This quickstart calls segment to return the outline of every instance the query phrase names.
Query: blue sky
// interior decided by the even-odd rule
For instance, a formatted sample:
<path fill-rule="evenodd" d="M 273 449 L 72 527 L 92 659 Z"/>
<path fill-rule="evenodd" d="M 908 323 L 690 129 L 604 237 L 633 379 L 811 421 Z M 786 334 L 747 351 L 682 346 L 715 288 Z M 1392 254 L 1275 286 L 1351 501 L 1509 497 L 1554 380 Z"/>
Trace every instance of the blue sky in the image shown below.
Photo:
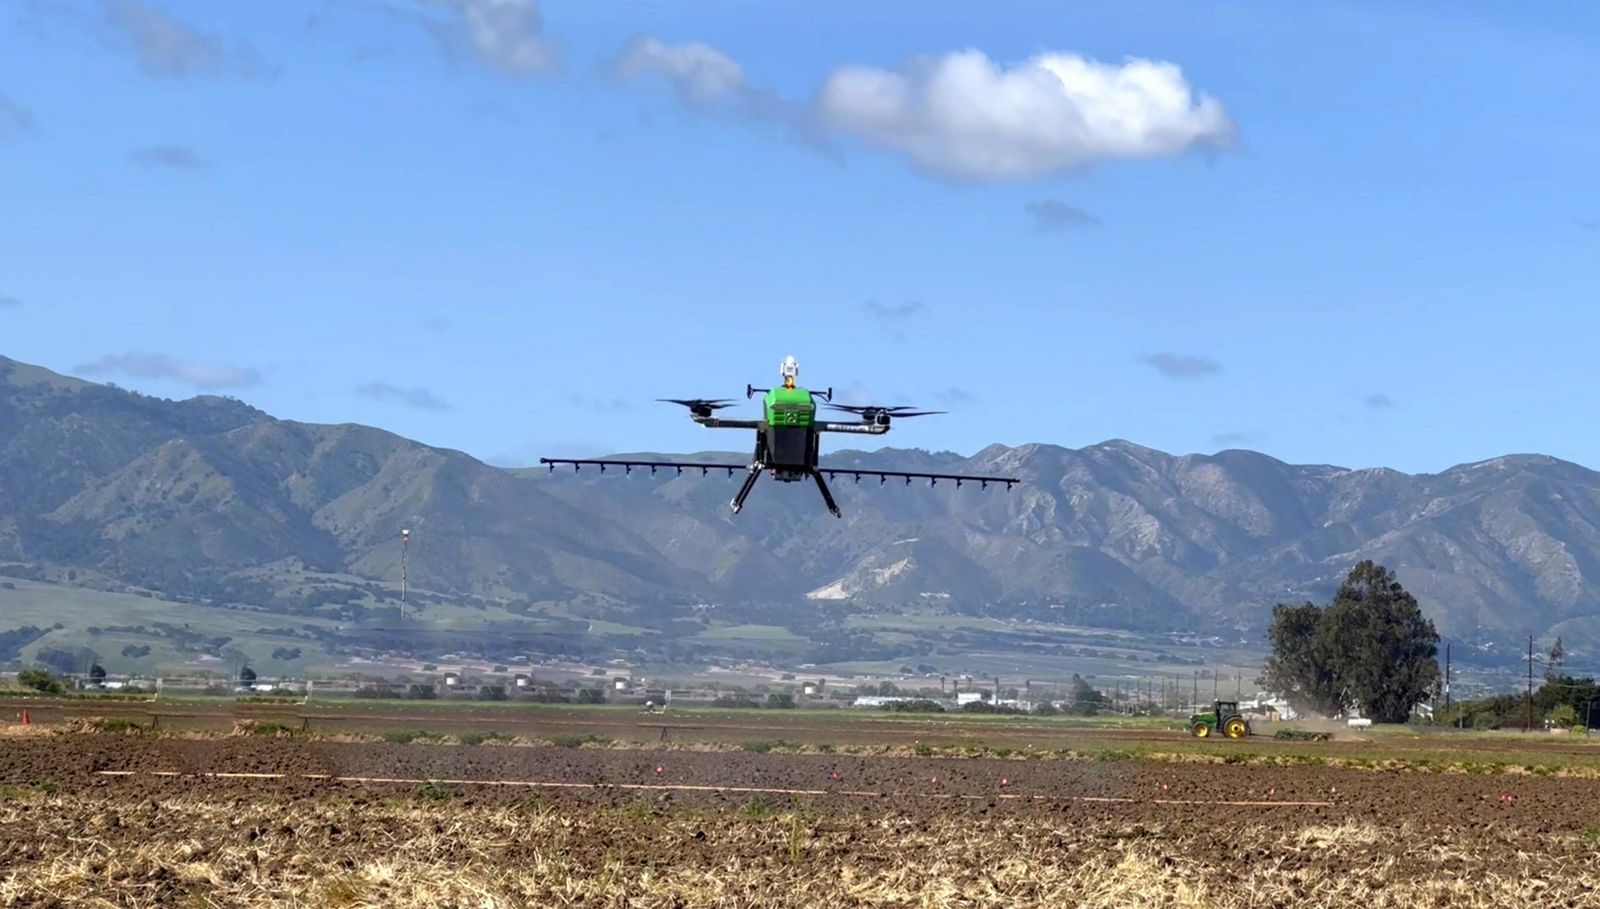
<path fill-rule="evenodd" d="M 898 425 L 892 444 L 971 453 L 989 442 L 1082 445 L 1116 437 L 1179 453 L 1248 446 L 1291 461 L 1431 471 L 1504 453 L 1538 451 L 1600 467 L 1593 375 L 1600 343 L 1600 8 L 1593 4 L 1385 3 L 1016 3 L 832 2 L 532 0 L 5 0 L 0 5 L 0 354 L 170 397 L 225 392 L 289 419 L 368 423 L 499 462 L 639 449 L 744 448 L 745 439 L 707 434 L 654 397 L 734 396 L 795 354 L 805 381 L 859 402 L 944 406 L 955 413 Z"/>

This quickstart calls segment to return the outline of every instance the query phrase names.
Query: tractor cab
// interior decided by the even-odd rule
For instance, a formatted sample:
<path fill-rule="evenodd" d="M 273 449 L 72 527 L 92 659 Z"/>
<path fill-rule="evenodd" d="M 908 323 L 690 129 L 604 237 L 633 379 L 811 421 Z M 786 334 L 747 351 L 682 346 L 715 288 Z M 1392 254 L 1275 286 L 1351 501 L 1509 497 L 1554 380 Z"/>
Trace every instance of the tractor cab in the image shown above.
<path fill-rule="evenodd" d="M 1229 738 L 1237 739 L 1248 735 L 1250 731 L 1248 724 L 1239 711 L 1237 701 L 1215 701 L 1211 712 L 1203 712 L 1192 715 L 1189 719 L 1188 725 L 1192 735 L 1199 738 L 1211 737 L 1219 732 Z"/>

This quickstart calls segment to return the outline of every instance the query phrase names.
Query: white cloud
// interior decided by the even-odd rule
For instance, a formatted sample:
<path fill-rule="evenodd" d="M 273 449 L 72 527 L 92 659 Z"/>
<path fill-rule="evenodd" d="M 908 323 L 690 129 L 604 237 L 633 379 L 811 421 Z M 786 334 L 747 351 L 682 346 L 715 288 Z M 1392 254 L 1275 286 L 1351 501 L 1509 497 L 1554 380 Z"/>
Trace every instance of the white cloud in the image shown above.
<path fill-rule="evenodd" d="M 747 93 L 749 89 L 742 67 L 726 54 L 708 45 L 696 42 L 674 45 L 669 45 L 653 37 L 643 37 L 632 42 L 618 59 L 614 67 L 617 74 L 626 79 L 634 79 L 650 74 L 659 75 L 670 83 L 686 103 L 699 107 L 709 106 L 718 102 Z"/>
<path fill-rule="evenodd" d="M 166 168 L 178 170 L 200 170 L 206 168 L 208 164 L 193 149 L 174 146 L 160 146 L 137 149 L 129 152 L 126 156 L 130 163 L 147 168 Z"/>
<path fill-rule="evenodd" d="M 885 322 L 903 322 L 921 313 L 927 309 L 926 305 L 920 301 L 913 300 L 898 304 L 885 304 L 875 300 L 869 300 L 862 304 L 863 310 L 876 319 Z"/>
<path fill-rule="evenodd" d="M 250 44 L 241 42 L 230 50 L 219 36 L 202 32 L 138 0 L 103 0 L 106 20 L 135 53 L 145 74 L 157 78 L 178 78 L 232 74 L 248 77 L 270 75 L 272 70 Z"/>
<path fill-rule="evenodd" d="M 1045 53 L 1010 66 L 999 65 L 977 50 L 917 58 L 896 71 L 867 66 L 842 66 L 831 71 L 809 104 L 791 103 L 750 82 L 744 68 L 729 54 L 701 42 L 669 44 L 654 37 L 641 37 L 624 48 L 613 68 L 618 77 L 633 80 L 652 74 L 673 86 L 683 104 L 699 109 L 719 108 L 750 119 L 784 122 L 809 143 L 829 151 L 829 137 L 849 137 L 903 155 L 919 170 L 947 178 L 971 181 L 1021 180 L 1041 177 L 1107 160 L 1178 155 L 1199 147 L 1227 148 L 1235 138 L 1235 125 L 1219 100 L 1192 89 L 1177 64 L 1133 57 L 1120 64 L 1107 64 L 1070 53 Z"/>
<path fill-rule="evenodd" d="M 513 75 L 540 73 L 554 68 L 557 61 L 556 49 L 543 35 L 543 20 L 536 0 L 423 0 L 429 5 L 446 9 L 454 15 L 454 22 L 444 23 L 430 20 L 427 25 L 444 52 L 469 57 L 494 70 Z"/>
<path fill-rule="evenodd" d="M 828 76 L 815 101 L 817 116 L 830 128 L 905 155 L 920 169 L 947 177 L 977 181 L 1033 178 L 1110 159 L 1176 155 L 1198 146 L 1225 147 L 1234 138 L 1235 126 L 1220 102 L 1189 87 L 1178 65 L 1136 58 L 1114 66 L 1064 52 L 1043 54 L 1007 68 L 974 50 L 915 60 L 897 72 L 862 66 L 841 67 Z"/>
<path fill-rule="evenodd" d="M 669 85 L 685 107 L 755 123 L 778 125 L 787 131 L 792 139 L 831 157 L 837 154 L 810 110 L 751 83 L 741 65 L 724 52 L 703 43 L 669 44 L 649 36 L 636 39 L 624 48 L 612 63 L 613 74 L 623 81 L 637 81 L 649 78 L 659 79 Z"/>
<path fill-rule="evenodd" d="M 1059 200 L 1046 198 L 1027 203 L 1024 210 L 1033 219 L 1036 229 L 1043 231 L 1058 231 L 1074 228 L 1098 226 L 1101 222 L 1099 218 L 1088 212 Z"/>
<path fill-rule="evenodd" d="M 377 381 L 364 384 L 356 388 L 357 394 L 370 399 L 386 403 L 393 403 L 417 409 L 441 412 L 451 410 L 451 406 L 427 389 L 419 387 L 407 389 L 386 382 Z"/>
<path fill-rule="evenodd" d="M 1217 362 L 1209 357 L 1169 352 L 1160 352 L 1142 358 L 1144 362 L 1156 369 L 1160 374 L 1168 378 L 1179 379 L 1196 378 L 1220 372 L 1221 368 Z"/>
<path fill-rule="evenodd" d="M 132 351 L 121 355 L 108 355 L 90 363 L 78 366 L 75 371 L 87 375 L 118 373 L 138 378 L 175 380 L 198 388 L 207 390 L 254 385 L 260 381 L 261 375 L 256 369 L 231 365 L 209 365 L 178 359 L 166 354 Z"/>

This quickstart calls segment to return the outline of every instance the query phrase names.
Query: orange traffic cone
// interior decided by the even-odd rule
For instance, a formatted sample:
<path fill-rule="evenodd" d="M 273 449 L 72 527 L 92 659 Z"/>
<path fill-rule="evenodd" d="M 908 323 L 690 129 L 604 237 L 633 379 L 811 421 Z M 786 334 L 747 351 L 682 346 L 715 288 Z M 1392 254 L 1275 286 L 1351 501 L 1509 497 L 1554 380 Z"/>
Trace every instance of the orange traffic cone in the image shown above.
<path fill-rule="evenodd" d="M 21 721 L 23 725 L 30 725 L 30 720 L 28 712 L 25 708 L 21 715 Z"/>

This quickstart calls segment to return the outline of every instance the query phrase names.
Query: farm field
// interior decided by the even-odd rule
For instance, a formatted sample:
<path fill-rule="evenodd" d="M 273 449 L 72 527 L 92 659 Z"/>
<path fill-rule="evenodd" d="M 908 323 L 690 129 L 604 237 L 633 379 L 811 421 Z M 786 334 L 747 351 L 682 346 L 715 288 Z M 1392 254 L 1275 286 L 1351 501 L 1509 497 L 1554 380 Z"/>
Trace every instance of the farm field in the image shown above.
<path fill-rule="evenodd" d="M 428 733 L 438 736 L 490 734 L 533 741 L 578 737 L 622 745 L 704 744 L 737 746 L 754 741 L 784 743 L 809 751 L 834 746 L 884 750 L 924 747 L 952 753 L 998 749 L 1077 752 L 1090 757 L 1144 757 L 1157 759 L 1266 760 L 1437 765 L 1486 763 L 1573 769 L 1600 777 L 1600 739 L 1542 734 L 1463 732 L 1423 727 L 1380 727 L 1359 733 L 1340 729 L 1329 742 L 1282 741 L 1273 737 L 1280 724 L 1260 724 L 1249 738 L 1236 742 L 1192 739 L 1175 717 L 1036 717 L 1008 715 L 895 713 L 877 710 L 673 708 L 665 714 L 647 714 L 634 707 L 530 704 L 514 702 L 325 699 L 302 703 L 256 703 L 220 698 L 162 696 L 158 701 L 0 697 L 0 721 L 16 721 L 26 709 L 34 723 L 53 724 L 111 718 L 162 732 L 227 733 L 242 723 L 265 724 L 323 736 Z"/>
<path fill-rule="evenodd" d="M 925 752 L 886 738 L 880 749 L 784 741 L 807 716 L 780 723 L 750 713 L 742 744 L 626 742 L 526 728 L 518 736 L 466 733 L 420 742 L 337 734 L 166 732 L 66 732 L 68 725 L 9 726 L 0 741 L 0 906 L 808 906 L 820 904 L 912 906 L 1600 906 L 1600 753 L 1584 744 L 1508 736 L 1398 737 L 1347 743 L 1194 742 L 1156 729 L 1056 727 L 1053 750 L 1012 751 L 999 744 L 1021 723 L 964 723 L 988 750 Z M 1366 753 L 1389 755 L 1408 769 L 1377 769 L 1337 761 Z M 882 732 L 887 724 L 835 719 L 832 729 Z M 1319 755 L 1329 761 L 1273 762 L 1288 755 Z M 437 727 L 441 714 L 401 717 Z M 658 719 L 610 713 L 616 723 Z M 1442 769 L 1465 754 L 1471 764 Z"/>

